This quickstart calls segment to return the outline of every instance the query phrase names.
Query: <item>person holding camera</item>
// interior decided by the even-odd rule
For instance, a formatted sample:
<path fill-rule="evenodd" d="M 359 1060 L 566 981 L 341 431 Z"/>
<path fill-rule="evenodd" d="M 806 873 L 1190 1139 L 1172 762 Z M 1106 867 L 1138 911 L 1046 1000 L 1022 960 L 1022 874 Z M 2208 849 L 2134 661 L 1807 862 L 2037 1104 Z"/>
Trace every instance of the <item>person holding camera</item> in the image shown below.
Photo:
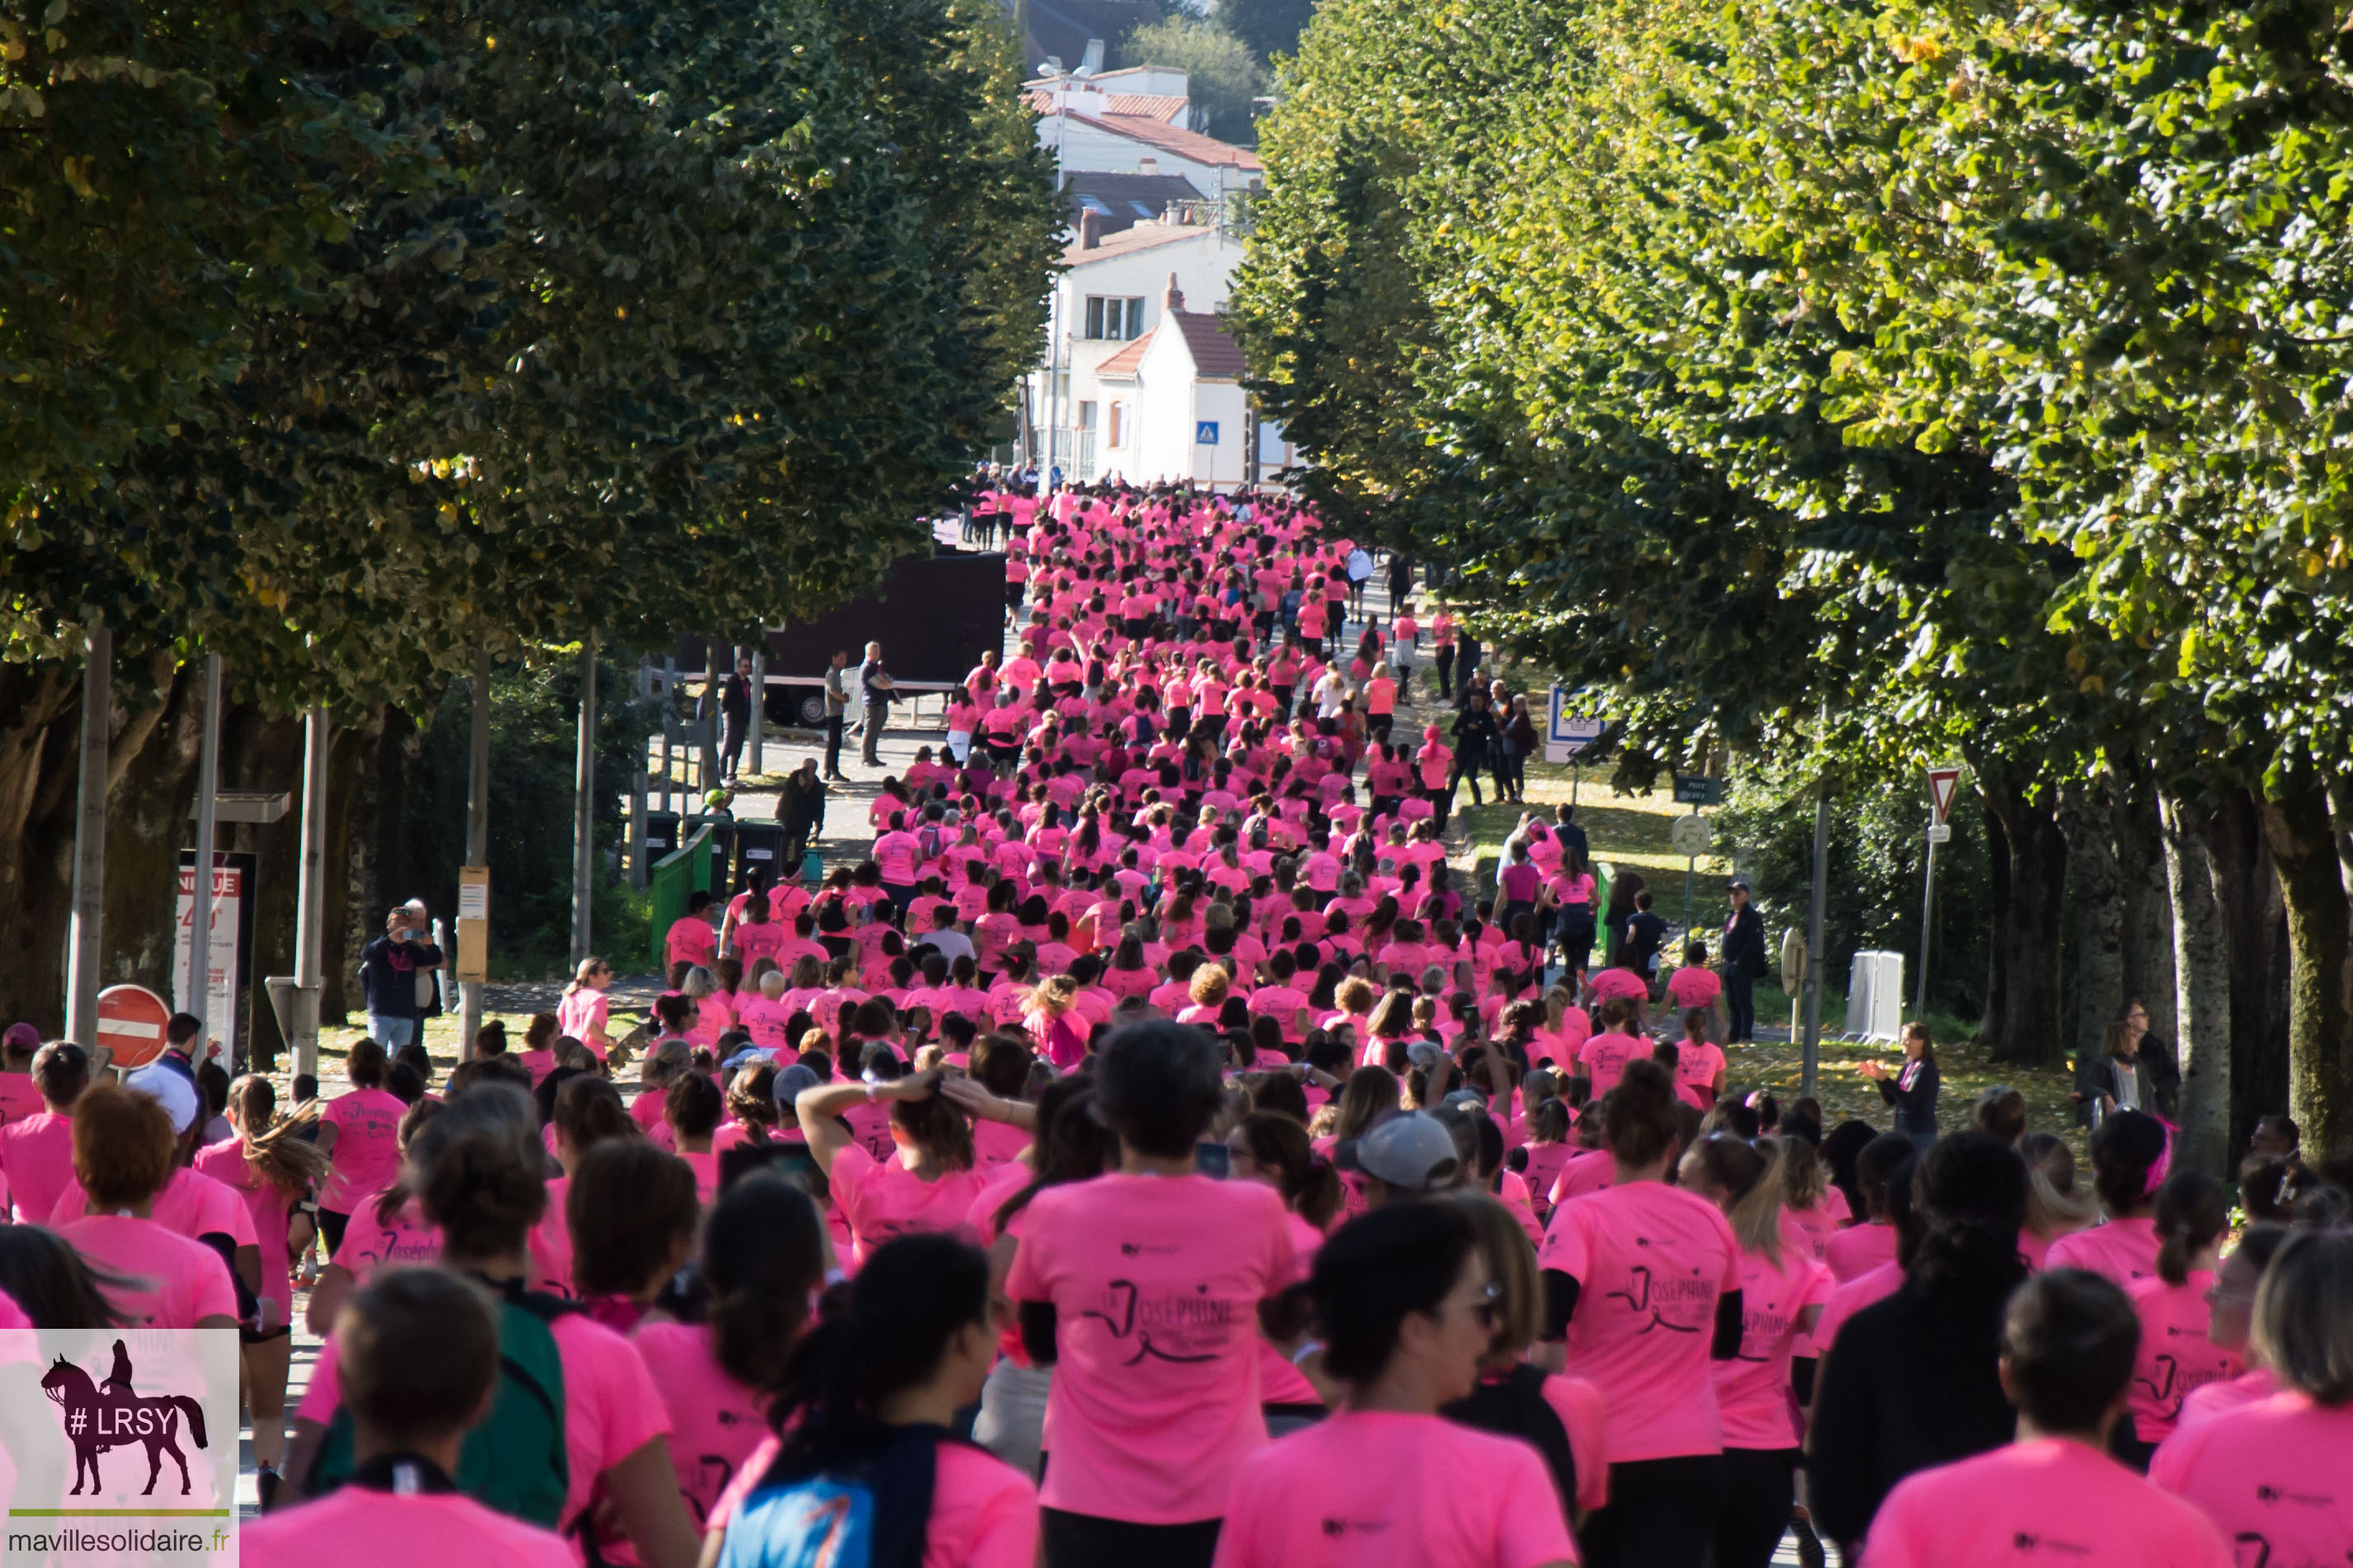
<path fill-rule="evenodd" d="M 440 949 L 430 940 L 428 929 L 417 927 L 414 911 L 406 905 L 394 910 L 386 918 L 385 934 L 368 942 L 362 951 L 360 971 L 368 1034 L 390 1051 L 417 1040 L 420 1016 L 418 974 L 438 968 L 444 959 Z"/>

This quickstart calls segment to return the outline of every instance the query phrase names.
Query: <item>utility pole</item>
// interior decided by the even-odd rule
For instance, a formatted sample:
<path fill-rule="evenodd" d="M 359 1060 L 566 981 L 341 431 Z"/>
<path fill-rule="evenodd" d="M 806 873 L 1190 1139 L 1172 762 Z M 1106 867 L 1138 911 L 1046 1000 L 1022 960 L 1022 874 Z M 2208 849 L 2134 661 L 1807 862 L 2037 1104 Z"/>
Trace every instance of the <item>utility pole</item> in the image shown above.
<path fill-rule="evenodd" d="M 298 892 L 292 1045 L 297 1073 L 316 1074 L 322 979 L 323 901 L 330 721 L 324 704 L 315 704 L 306 713 Z"/>
<path fill-rule="evenodd" d="M 593 628 L 584 636 L 580 658 L 580 700 L 575 771 L 575 820 L 571 958 L 575 970 L 592 954 L 593 855 L 596 710 L 596 635 Z"/>
<path fill-rule="evenodd" d="M 76 836 L 68 952 L 66 1037 L 90 1051 L 97 1046 L 97 1000 L 100 987 L 101 934 L 106 815 L 109 792 L 111 692 L 111 631 L 95 618 L 88 628 L 82 700 Z"/>
<path fill-rule="evenodd" d="M 200 1047 L 210 1040 L 210 942 L 213 913 L 219 747 L 223 677 L 222 660 L 217 654 L 207 654 L 206 660 L 204 710 L 197 793 L 191 938 L 187 984 L 182 993 L 181 1007 L 208 1026 L 199 1037 Z"/>
<path fill-rule="evenodd" d="M 1802 1092 L 1809 1097 L 1818 1097 L 1824 929 L 1831 816 L 1831 795 L 1827 779 L 1819 782 L 1808 927 L 1806 968 L 1804 983 L 1804 1038 L 1802 1062 Z"/>
<path fill-rule="evenodd" d="M 470 720 L 468 808 L 465 864 L 477 867 L 487 867 L 490 777 L 491 658 L 487 647 L 478 647 L 470 687 Z M 482 1023 L 485 987 L 480 980 L 460 980 L 460 1059 L 471 1059 Z"/>

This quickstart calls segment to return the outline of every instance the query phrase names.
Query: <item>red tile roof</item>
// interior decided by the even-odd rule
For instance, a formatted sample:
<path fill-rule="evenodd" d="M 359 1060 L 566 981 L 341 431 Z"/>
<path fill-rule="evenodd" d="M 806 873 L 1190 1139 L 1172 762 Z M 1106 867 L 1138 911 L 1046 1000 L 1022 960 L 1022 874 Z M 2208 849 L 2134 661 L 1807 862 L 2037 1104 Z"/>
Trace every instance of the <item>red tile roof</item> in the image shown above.
<path fill-rule="evenodd" d="M 1118 353 L 1098 364 L 1095 371 L 1096 376 L 1134 376 L 1143 353 L 1155 333 L 1147 333 L 1134 340 Z"/>
<path fill-rule="evenodd" d="M 1245 373 L 1245 363 L 1240 349 L 1227 333 L 1219 315 L 1177 310 L 1165 312 L 1164 326 L 1173 323 L 1183 337 L 1199 377 L 1209 379 L 1240 379 Z M 1154 330 L 1099 364 L 1094 372 L 1098 377 L 1134 376 L 1145 351 L 1161 329 Z"/>
<path fill-rule="evenodd" d="M 1114 118 L 1140 117 L 1168 124 L 1180 122 L 1189 105 L 1187 98 L 1180 95 L 1122 94 L 1105 94 L 1108 113 Z M 1052 112 L 1054 93 L 1050 89 L 1029 89 L 1024 95 L 1027 105 L 1033 112 L 1043 114 Z"/>
<path fill-rule="evenodd" d="M 1205 165 L 1231 167 L 1252 172 L 1261 171 L 1264 166 L 1256 153 L 1178 127 L 1137 115 L 1108 113 L 1100 117 L 1072 114 L 1071 119 L 1146 144 Z"/>
<path fill-rule="evenodd" d="M 1189 239 L 1215 237 L 1218 231 L 1213 226 L 1196 224 L 1167 224 L 1155 221 L 1140 221 L 1127 228 L 1103 235 L 1097 247 L 1084 249 L 1076 240 L 1066 246 L 1062 258 L 1063 265 L 1070 267 Z"/>

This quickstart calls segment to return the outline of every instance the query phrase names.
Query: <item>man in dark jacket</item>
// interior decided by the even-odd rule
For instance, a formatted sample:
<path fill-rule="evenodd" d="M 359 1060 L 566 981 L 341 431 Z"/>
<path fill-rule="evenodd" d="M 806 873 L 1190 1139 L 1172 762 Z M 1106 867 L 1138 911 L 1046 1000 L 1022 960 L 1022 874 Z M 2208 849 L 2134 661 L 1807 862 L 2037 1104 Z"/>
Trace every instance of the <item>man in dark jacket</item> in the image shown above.
<path fill-rule="evenodd" d="M 1753 989 L 1756 980 L 1769 971 L 1761 916 L 1749 902 L 1751 890 L 1746 879 L 1734 879 L 1727 887 L 1733 910 L 1723 927 L 1720 950 L 1727 1026 L 1727 1043 L 1750 1043 L 1755 1024 Z"/>
<path fill-rule="evenodd" d="M 784 831 L 782 874 L 797 876 L 809 839 L 820 830 L 828 792 L 823 779 L 818 775 L 817 759 L 806 756 L 797 770 L 787 775 L 780 793 L 777 818 Z"/>
<path fill-rule="evenodd" d="M 369 1035 L 390 1051 L 417 1040 L 420 1013 L 417 982 L 419 972 L 438 967 L 442 962 L 442 951 L 430 941 L 427 932 L 414 926 L 411 911 L 405 907 L 394 910 L 386 919 L 385 933 L 364 945 L 361 957 L 360 971 Z"/>
<path fill-rule="evenodd" d="M 753 662 L 749 657 L 741 657 L 736 660 L 734 671 L 724 683 L 722 699 L 723 731 L 721 777 L 732 779 L 739 773 L 741 757 L 747 740 L 751 712 Z"/>

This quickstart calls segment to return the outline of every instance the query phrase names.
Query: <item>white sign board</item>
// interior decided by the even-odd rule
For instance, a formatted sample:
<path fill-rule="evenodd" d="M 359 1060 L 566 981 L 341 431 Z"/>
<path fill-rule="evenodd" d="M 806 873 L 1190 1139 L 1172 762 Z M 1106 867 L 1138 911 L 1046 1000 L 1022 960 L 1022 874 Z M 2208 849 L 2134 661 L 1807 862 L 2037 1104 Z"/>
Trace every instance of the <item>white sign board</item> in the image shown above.
<path fill-rule="evenodd" d="M 1690 859 L 1707 853 L 1712 839 L 1712 831 L 1705 818 L 1694 813 L 1676 819 L 1671 826 L 1670 842 L 1674 850 Z"/>
<path fill-rule="evenodd" d="M 1608 728 L 1609 721 L 1602 718 L 1574 716 L 1566 711 L 1569 694 L 1563 687 L 1555 684 L 1550 689 L 1546 734 L 1548 761 L 1565 761 L 1599 740 Z M 1567 755 L 1556 759 L 1550 756 L 1550 748 L 1567 748 Z"/>
<path fill-rule="evenodd" d="M 1926 831 L 1926 841 L 1931 844 L 1947 844 L 1952 838 L 1952 829 L 1949 824 L 1940 822 L 1931 826 Z"/>
<path fill-rule="evenodd" d="M 204 1013 L 208 1037 L 221 1046 L 225 1062 L 235 1059 L 237 1052 L 237 978 L 244 966 L 239 943 L 243 929 L 242 904 L 248 894 L 245 871 L 222 858 L 213 868 L 213 900 L 207 951 L 209 979 Z M 190 983 L 195 899 L 195 867 L 190 864 L 180 867 L 174 934 L 174 1003 L 176 1011 L 189 1011 L 193 990 Z"/>

